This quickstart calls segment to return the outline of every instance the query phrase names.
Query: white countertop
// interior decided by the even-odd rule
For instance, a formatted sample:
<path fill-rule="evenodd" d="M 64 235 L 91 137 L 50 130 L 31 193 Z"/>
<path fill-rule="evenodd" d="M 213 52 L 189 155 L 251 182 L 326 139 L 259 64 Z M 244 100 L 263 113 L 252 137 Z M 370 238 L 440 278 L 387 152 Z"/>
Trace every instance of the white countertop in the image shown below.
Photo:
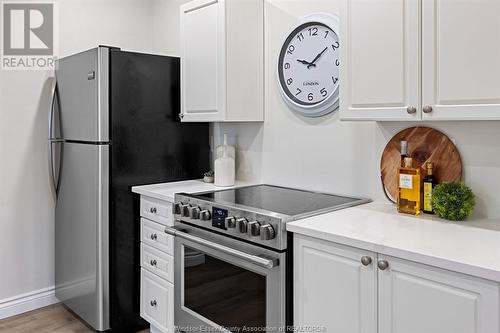
<path fill-rule="evenodd" d="M 382 202 L 376 202 L 295 221 L 287 224 L 288 231 L 388 255 L 439 267 L 500 282 L 500 220 L 475 220 L 460 222 L 448 222 L 435 217 L 425 215 L 417 217 L 396 213 L 394 205 Z"/>
<path fill-rule="evenodd" d="M 208 191 L 221 190 L 244 186 L 252 185 L 253 183 L 241 181 L 236 181 L 235 185 L 231 187 L 218 187 L 211 183 L 206 183 L 201 180 L 188 180 L 186 181 L 172 182 L 138 186 L 132 187 L 132 192 L 136 193 L 161 200 L 164 200 L 170 202 L 174 202 L 174 197 L 175 193 L 194 193 Z"/>

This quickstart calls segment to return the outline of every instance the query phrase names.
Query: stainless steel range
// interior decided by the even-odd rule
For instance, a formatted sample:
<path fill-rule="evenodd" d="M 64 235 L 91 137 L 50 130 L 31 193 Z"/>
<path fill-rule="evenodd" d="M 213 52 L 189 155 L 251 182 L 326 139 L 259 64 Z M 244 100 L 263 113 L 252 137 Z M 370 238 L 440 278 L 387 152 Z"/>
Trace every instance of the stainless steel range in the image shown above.
<path fill-rule="evenodd" d="M 175 227 L 166 231 L 175 236 L 175 323 L 179 331 L 214 331 L 227 332 L 256 331 L 281 332 L 292 323 L 291 294 L 292 237 L 285 232 L 287 222 L 365 203 L 369 200 L 268 185 L 257 185 L 231 189 L 191 194 L 176 194 L 174 207 Z"/>

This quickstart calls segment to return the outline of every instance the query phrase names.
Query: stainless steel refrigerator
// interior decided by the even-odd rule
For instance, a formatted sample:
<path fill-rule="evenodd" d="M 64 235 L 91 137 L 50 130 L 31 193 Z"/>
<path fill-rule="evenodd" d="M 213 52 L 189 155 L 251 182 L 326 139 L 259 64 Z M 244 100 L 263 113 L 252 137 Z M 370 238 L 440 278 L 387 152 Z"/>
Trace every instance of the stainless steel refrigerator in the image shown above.
<path fill-rule="evenodd" d="M 209 133 L 208 124 L 197 123 L 187 124 L 179 122 L 180 102 L 180 58 L 126 52 L 110 47 L 99 47 L 75 55 L 60 59 L 57 64 L 56 74 L 52 89 L 53 96 L 49 120 L 50 169 L 56 197 L 55 246 L 56 297 L 97 331 L 133 332 L 147 325 L 139 316 L 140 299 L 139 220 L 138 198 L 129 191 L 135 185 L 198 178 L 209 168 Z"/>

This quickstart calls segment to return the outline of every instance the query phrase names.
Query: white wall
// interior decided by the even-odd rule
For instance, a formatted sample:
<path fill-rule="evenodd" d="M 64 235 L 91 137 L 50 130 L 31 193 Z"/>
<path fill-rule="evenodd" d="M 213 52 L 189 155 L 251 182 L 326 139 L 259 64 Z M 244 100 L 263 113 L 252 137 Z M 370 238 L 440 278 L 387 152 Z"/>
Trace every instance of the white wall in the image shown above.
<path fill-rule="evenodd" d="M 54 202 L 50 189 L 47 156 L 47 121 L 48 91 L 44 86 L 46 79 L 51 73 L 40 71 L 12 72 L 0 71 L 0 155 L 2 159 L 0 165 L 0 301 L 18 295 L 54 286 Z M 118 46 L 124 49 L 139 51 L 154 51 L 153 35 L 154 31 L 153 17 L 155 2 L 150 0 L 59 0 L 60 36 L 60 57 L 100 45 Z"/>

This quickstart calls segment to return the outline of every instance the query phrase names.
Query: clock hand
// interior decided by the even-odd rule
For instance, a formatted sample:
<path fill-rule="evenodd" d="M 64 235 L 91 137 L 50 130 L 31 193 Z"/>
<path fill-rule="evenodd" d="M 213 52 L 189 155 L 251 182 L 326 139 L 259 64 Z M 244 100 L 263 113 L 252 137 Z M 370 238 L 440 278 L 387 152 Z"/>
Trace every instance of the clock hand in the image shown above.
<path fill-rule="evenodd" d="M 309 69 L 312 66 L 316 66 L 315 64 L 319 58 L 323 55 L 323 53 L 327 51 L 328 47 L 325 47 L 310 63 L 308 66 Z"/>
<path fill-rule="evenodd" d="M 314 67 L 317 65 L 313 64 L 312 64 L 307 61 L 299 59 L 297 59 L 297 61 L 303 64 L 308 65 L 308 69 L 309 67 L 310 66 L 314 66 Z"/>

